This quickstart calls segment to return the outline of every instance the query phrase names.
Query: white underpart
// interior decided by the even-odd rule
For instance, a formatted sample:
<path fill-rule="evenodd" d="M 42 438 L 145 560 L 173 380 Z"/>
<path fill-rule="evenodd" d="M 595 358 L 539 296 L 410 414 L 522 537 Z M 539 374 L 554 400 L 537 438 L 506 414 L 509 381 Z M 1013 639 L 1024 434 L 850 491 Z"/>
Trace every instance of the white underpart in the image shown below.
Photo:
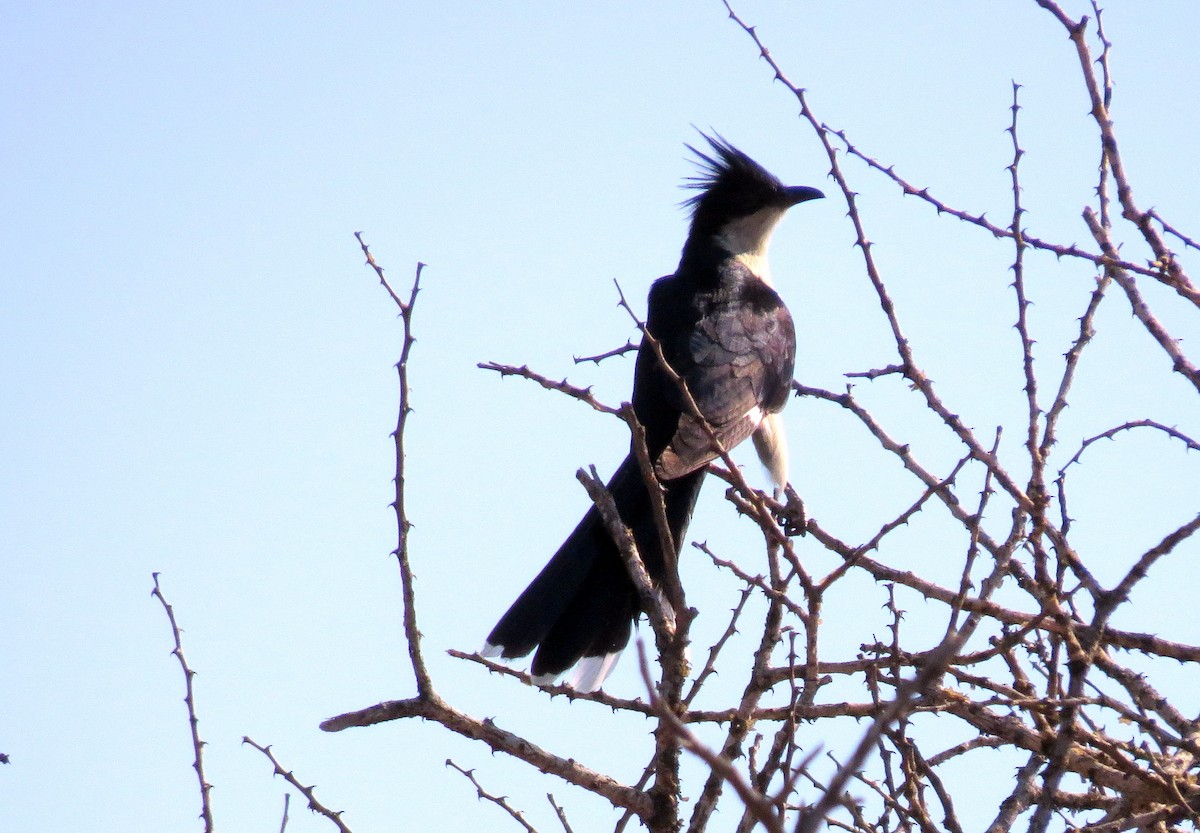
<path fill-rule="evenodd" d="M 503 645 L 496 645 L 485 641 L 483 648 L 479 651 L 479 655 L 483 657 L 488 658 L 499 656 L 503 650 Z"/>
<path fill-rule="evenodd" d="M 746 412 L 745 418 L 751 421 L 754 427 L 752 430 L 757 430 L 767 415 L 760 406 L 756 405 Z"/>
<path fill-rule="evenodd" d="M 761 461 L 768 471 L 775 485 L 775 496 L 779 498 L 786 486 L 788 473 L 788 450 L 784 425 L 779 413 L 770 413 L 765 416 L 752 436 L 753 443 Z"/>
<path fill-rule="evenodd" d="M 784 425 L 780 413 L 767 413 L 759 406 L 754 406 L 744 415 L 754 426 L 751 437 L 758 456 L 769 475 L 775 487 L 775 495 L 778 499 L 787 484 L 788 470 L 788 449 Z"/>
<path fill-rule="evenodd" d="M 716 237 L 721 245 L 768 286 L 772 285 L 767 253 L 773 232 L 786 210 L 774 207 L 769 207 L 728 223 Z M 756 426 L 752 438 L 759 457 L 775 484 L 776 497 L 781 495 L 787 483 L 788 467 L 788 449 L 782 421 L 777 413 L 765 414 L 758 406 L 746 414 Z"/>
<path fill-rule="evenodd" d="M 754 274 L 768 285 L 772 285 L 767 255 L 770 240 L 776 226 L 784 214 L 786 209 L 768 207 L 745 217 L 739 218 L 726 224 L 716 238 L 719 243 Z"/>

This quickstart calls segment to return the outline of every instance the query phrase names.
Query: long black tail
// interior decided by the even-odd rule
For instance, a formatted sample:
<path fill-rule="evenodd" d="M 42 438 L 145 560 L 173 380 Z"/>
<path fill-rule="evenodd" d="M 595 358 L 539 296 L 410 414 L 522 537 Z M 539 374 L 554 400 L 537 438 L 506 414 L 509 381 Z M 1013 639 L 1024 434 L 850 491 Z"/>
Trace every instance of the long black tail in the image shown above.
<path fill-rule="evenodd" d="M 531 670 L 534 677 L 554 678 L 581 660 L 594 660 L 589 672 L 581 675 L 576 687 L 587 691 L 599 686 L 616 657 L 629 641 L 632 626 L 641 611 L 637 593 L 616 546 L 594 506 L 490 633 L 484 653 L 509 658 L 522 657 L 537 647 Z M 631 530 L 651 578 L 660 581 L 665 567 L 648 492 L 636 458 L 630 453 L 607 484 L 622 519 Z M 706 471 L 702 469 L 663 484 L 667 519 L 678 553 Z"/>

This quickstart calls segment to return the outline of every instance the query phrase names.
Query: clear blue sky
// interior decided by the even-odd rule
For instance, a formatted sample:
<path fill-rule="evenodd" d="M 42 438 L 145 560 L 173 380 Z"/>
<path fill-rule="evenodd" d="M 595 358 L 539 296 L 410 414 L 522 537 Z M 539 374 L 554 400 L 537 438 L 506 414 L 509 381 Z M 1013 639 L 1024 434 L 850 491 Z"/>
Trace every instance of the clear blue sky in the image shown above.
<path fill-rule="evenodd" d="M 545 830 L 556 829 L 543 793 L 553 789 L 580 830 L 606 828 L 611 811 L 431 726 L 407 722 L 327 736 L 316 729 L 323 717 L 413 693 L 400 633 L 390 478 L 400 324 L 351 237 L 360 229 L 399 288 L 426 261 L 413 364 L 409 510 L 425 645 L 446 698 L 626 780 L 636 778 L 648 725 L 544 698 L 444 656 L 445 648 L 472 649 L 574 523 L 588 500 L 572 474 L 590 462 L 607 473 L 623 455 L 623 428 L 576 403 L 476 369 L 477 361 L 515 362 L 586 385 L 611 404 L 627 397 L 631 360 L 575 368 L 570 357 L 615 348 L 634 334 L 611 281 L 640 303 L 651 280 L 673 270 L 685 227 L 678 185 L 692 171 L 682 145 L 715 128 L 789 182 L 823 187 L 832 198 L 798 208 L 776 234 L 773 271 L 801 329 L 800 380 L 827 388 L 895 358 L 822 154 L 793 101 L 719 3 L 251 3 L 8 3 L 0 31 L 0 392 L 0 753 L 0 830 L 199 830 L 181 681 L 163 612 L 149 595 L 155 570 L 184 627 L 219 828 L 276 830 L 285 786 L 242 735 L 274 748 L 355 830 L 504 829 L 509 823 L 442 762 L 477 768 L 486 787 L 511 796 Z M 1074 54 L 1059 25 L 1032 2 L 830 3 L 738 3 L 823 119 L 949 202 L 1007 223 L 1010 82 L 1022 83 L 1025 201 L 1034 232 L 1067 243 L 1088 238 L 1079 216 L 1094 183 L 1097 150 Z M 912 343 L 949 402 L 985 437 L 1004 422 L 1008 450 L 1019 447 L 1022 403 L 1007 244 L 943 220 L 855 162 L 847 165 Z M 1140 201 L 1198 234 L 1200 173 L 1195 154 L 1200 6 L 1179 2 L 1115 3 L 1106 15 L 1118 88 L 1114 112 Z M 1159 536 L 1196 513 L 1197 463 L 1159 437 L 1129 437 L 1091 453 L 1072 509 L 1086 557 L 1110 581 Z M 789 407 L 793 478 L 815 516 L 848 540 L 861 540 L 915 498 L 913 488 L 841 413 L 802 401 Z M 1063 448 L 1128 419 L 1150 417 L 1197 432 L 1196 401 L 1113 296 L 1063 436 Z M 1092 284 L 1091 270 L 1031 255 L 1035 333 L 1047 362 L 1065 349 Z M 1121 625 L 1200 643 L 1200 624 L 1166 613 L 1191 598 L 1195 542 L 1147 582 L 1141 613 Z M 896 385 L 876 382 L 879 416 L 942 472 L 960 453 Z M 690 534 L 755 562 L 757 538 L 709 488 Z M 878 635 L 876 589 L 828 611 L 845 622 L 845 656 Z M 732 598 L 729 580 L 695 563 L 692 584 L 709 635 Z M 897 537 L 889 559 L 918 564 L 938 550 L 935 518 Z M 641 686 L 627 657 L 608 688 L 633 697 Z M 294 800 L 289 831 L 330 830 Z M 1168 320 L 1196 360 L 1196 318 Z M 831 563 L 811 540 L 805 557 Z"/>

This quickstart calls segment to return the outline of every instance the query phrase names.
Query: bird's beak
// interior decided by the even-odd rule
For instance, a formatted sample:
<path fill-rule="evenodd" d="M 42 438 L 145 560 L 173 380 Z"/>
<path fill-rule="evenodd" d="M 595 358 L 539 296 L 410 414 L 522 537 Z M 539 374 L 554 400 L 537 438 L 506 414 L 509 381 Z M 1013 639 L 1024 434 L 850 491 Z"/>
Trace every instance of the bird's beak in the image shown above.
<path fill-rule="evenodd" d="M 823 192 L 815 188 L 803 186 L 792 186 L 784 188 L 785 201 L 788 208 L 802 202 L 825 197 Z"/>

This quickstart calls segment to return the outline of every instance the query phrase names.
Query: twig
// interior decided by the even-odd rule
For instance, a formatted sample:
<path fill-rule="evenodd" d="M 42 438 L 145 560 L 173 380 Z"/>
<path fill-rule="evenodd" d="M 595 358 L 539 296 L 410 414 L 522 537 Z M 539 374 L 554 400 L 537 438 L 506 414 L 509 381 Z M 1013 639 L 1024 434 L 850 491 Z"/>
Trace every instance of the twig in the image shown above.
<path fill-rule="evenodd" d="M 954 746 L 930 757 L 927 762 L 929 766 L 936 767 L 947 761 L 971 751 L 982 748 L 997 748 L 1007 745 L 1005 739 L 985 736 L 977 736 Z"/>
<path fill-rule="evenodd" d="M 683 704 L 690 707 L 704 684 L 710 676 L 716 673 L 716 661 L 722 649 L 726 644 L 737 632 L 737 623 L 752 592 L 751 587 L 745 587 L 741 592 L 739 600 L 732 610 L 730 619 L 726 629 L 714 644 L 710 647 L 707 660 L 701 671 L 694 679 L 691 687 L 688 692 L 683 698 Z M 703 549 L 716 561 L 716 557 L 701 544 L 693 545 Z"/>
<path fill-rule="evenodd" d="M 676 668 L 681 675 L 685 659 L 683 652 L 690 620 L 687 611 L 685 592 L 679 577 L 678 558 L 681 542 L 675 541 L 667 516 L 664 487 L 658 478 L 647 442 L 646 432 L 631 404 L 624 403 L 619 412 L 629 427 L 631 435 L 631 452 L 636 458 L 653 516 L 663 568 L 659 577 L 662 593 L 678 618 L 680 627 L 674 637 L 668 638 L 659 644 L 660 660 L 667 666 Z"/>
<path fill-rule="evenodd" d="M 394 436 L 396 451 L 396 486 L 394 507 L 398 525 L 398 544 L 395 552 L 401 570 L 404 616 L 404 631 L 417 685 L 417 697 L 405 700 L 387 701 L 325 720 L 321 724 L 322 730 L 331 732 L 393 720 L 414 717 L 434 720 L 452 732 L 486 743 L 493 751 L 503 752 L 608 799 L 616 806 L 631 809 L 644 819 L 650 815 L 650 801 L 643 791 L 626 786 L 573 760 L 553 755 L 523 738 L 499 728 L 494 721 L 476 719 L 450 706 L 435 691 L 420 648 L 420 633 L 416 620 L 414 579 L 409 558 L 408 543 L 409 524 L 405 510 L 404 437 L 407 416 L 410 410 L 407 363 L 414 340 L 412 333 L 413 310 L 424 265 L 419 263 L 408 300 L 403 300 L 391 287 L 360 236 L 356 234 L 371 266 L 400 310 L 404 333 L 401 357 L 397 365 L 400 383 L 399 415 Z"/>
<path fill-rule="evenodd" d="M 713 562 L 715 566 L 728 570 L 743 583 L 759 591 L 767 598 L 777 602 L 802 621 L 808 620 L 808 612 L 788 596 L 786 592 L 779 591 L 772 587 L 767 579 L 760 575 L 751 575 L 743 570 L 733 561 L 720 558 L 708 548 L 707 544 L 694 542 L 693 547 L 705 553 Z"/>
<path fill-rule="evenodd" d="M 573 360 L 575 364 L 590 362 L 598 365 L 603 360 L 614 357 L 623 355 L 627 353 L 637 351 L 639 347 L 630 340 L 627 340 L 627 343 L 621 347 L 592 356 L 574 356 Z"/>
<path fill-rule="evenodd" d="M 1134 586 L 1137 582 L 1146 577 L 1150 568 L 1156 561 L 1170 553 L 1173 549 L 1200 529 L 1200 513 L 1195 517 L 1167 535 L 1156 545 L 1145 552 L 1129 570 L 1119 583 L 1109 593 L 1108 603 L 1114 607 L 1128 600 Z"/>
<path fill-rule="evenodd" d="M 1011 177 L 1013 201 L 1013 213 L 1011 230 L 1014 243 L 1013 286 L 1017 302 L 1017 317 L 1015 327 L 1019 335 L 1026 396 L 1027 418 L 1025 445 L 1030 461 L 1030 476 L 1026 491 L 1031 500 L 1031 511 L 1035 535 L 1040 535 L 1045 523 L 1047 500 L 1045 484 L 1045 460 L 1039 440 L 1039 421 L 1041 414 L 1038 397 L 1038 384 L 1035 370 L 1034 341 L 1030 334 L 1028 315 L 1029 302 L 1025 286 L 1025 251 L 1027 247 L 1022 226 L 1024 211 L 1021 201 L 1019 166 L 1024 153 L 1018 138 L 1019 84 L 1012 82 L 1011 122 L 1007 130 L 1010 134 L 1014 158 L 1008 169 Z M 994 474 L 989 467 L 988 478 Z M 997 451 L 993 445 L 993 457 Z"/>
<path fill-rule="evenodd" d="M 495 371 L 502 376 L 518 376 L 536 382 L 546 389 L 563 393 L 588 404 L 599 412 L 620 416 L 620 410 L 604 404 L 594 398 L 590 387 L 582 388 L 572 385 L 565 380 L 555 381 L 535 372 L 525 365 L 519 366 L 507 365 L 494 362 L 484 362 L 477 365 L 480 369 Z"/>
<path fill-rule="evenodd" d="M 555 800 L 552 793 L 547 793 L 547 798 L 555 812 L 562 826 L 565 833 L 574 833 L 569 823 L 564 810 Z"/>
<path fill-rule="evenodd" d="M 1184 353 L 1178 341 L 1166 329 L 1150 308 L 1132 275 L 1126 269 L 1110 266 L 1105 270 L 1125 293 L 1134 315 L 1172 361 L 1172 370 L 1181 374 L 1200 392 L 1200 371 Z M 1083 210 L 1083 217 L 1089 229 L 1105 251 L 1116 252 L 1108 230 L 1103 227 L 1092 208 L 1088 207 Z"/>
<path fill-rule="evenodd" d="M 399 309 L 403 328 L 403 340 L 400 358 L 396 366 L 400 390 L 397 425 L 392 435 L 395 449 L 395 496 L 392 506 L 396 515 L 398 542 L 392 553 L 397 559 L 401 575 L 403 606 L 403 624 L 410 660 L 419 693 L 423 696 L 433 694 L 433 684 L 424 660 L 420 645 L 421 634 L 417 623 L 415 603 L 415 579 L 409 558 L 408 537 L 411 526 L 406 513 L 405 490 L 405 431 L 408 415 L 412 411 L 408 378 L 408 361 L 415 339 L 412 333 L 413 310 L 420 287 L 420 280 L 425 264 L 418 261 L 408 300 L 403 301 L 385 277 L 384 270 L 376 262 L 360 232 L 354 234 L 375 274 Z"/>
<path fill-rule="evenodd" d="M 1157 211 L 1152 208 L 1146 213 L 1163 227 L 1164 231 L 1180 240 L 1186 247 L 1194 249 L 1200 250 L 1200 244 L 1195 239 L 1175 228 L 1159 215 Z"/>
<path fill-rule="evenodd" d="M 740 701 L 733 711 L 726 736 L 718 755 L 730 766 L 739 755 L 753 725 L 763 697 L 770 688 L 769 676 L 770 658 L 781 638 L 784 606 L 779 599 L 779 595 L 786 594 L 787 586 L 779 567 L 779 547 L 768 545 L 767 556 L 771 574 L 771 587 L 776 592 L 769 599 L 758 646 L 755 651 Z M 726 781 L 722 770 L 713 768 L 696 802 L 689 823 L 689 831 L 704 831 L 714 812 Z"/>
<path fill-rule="evenodd" d="M 848 378 L 864 378 L 871 380 L 890 375 L 903 375 L 904 371 L 904 366 L 897 364 L 890 364 L 880 368 L 875 368 L 867 371 L 853 372 L 847 372 L 842 375 Z"/>
<path fill-rule="evenodd" d="M 158 599 L 167 615 L 172 632 L 174 643 L 173 655 L 177 658 L 185 677 L 185 702 L 187 709 L 194 756 L 193 766 L 198 779 L 201 797 L 201 819 L 203 820 L 205 833 L 212 833 L 214 825 L 210 799 L 211 785 L 205 777 L 203 762 L 203 743 L 198 732 L 198 718 L 196 713 L 193 680 L 195 673 L 189 666 L 183 652 L 181 641 L 181 631 L 177 623 L 172 606 L 167 601 L 160 588 L 158 571 L 151 574 L 155 585 L 151 595 Z"/>
<path fill-rule="evenodd" d="M 1111 69 L 1111 44 L 1105 34 L 1102 19 L 1102 12 L 1096 0 L 1091 0 L 1097 26 L 1097 35 L 1102 45 L 1101 55 L 1097 62 L 1101 70 L 1103 93 L 1103 105 L 1106 111 L 1110 108 L 1113 96 L 1113 83 Z M 1106 144 L 1101 141 L 1098 171 L 1099 178 L 1096 189 L 1099 205 L 1100 216 L 1105 227 L 1111 227 L 1110 205 L 1111 201 L 1108 188 L 1110 177 L 1110 166 Z"/>
<path fill-rule="evenodd" d="M 1141 419 L 1126 422 L 1083 440 L 1080 447 L 1059 472 L 1060 476 L 1072 465 L 1080 462 L 1083 454 L 1090 445 L 1102 439 L 1113 439 L 1119 433 L 1139 428 L 1152 428 L 1184 443 L 1188 450 L 1200 451 L 1200 442 L 1175 428 L 1171 427 L 1150 419 Z"/>
<path fill-rule="evenodd" d="M 810 532 L 816 539 L 843 558 L 854 559 L 856 566 L 867 571 L 878 581 L 892 581 L 910 587 L 930 599 L 954 605 L 960 594 L 907 571 L 898 570 L 861 554 L 857 549 L 841 541 L 814 522 L 810 524 Z M 1200 647 L 1164 639 L 1156 635 L 1108 628 L 1104 634 L 1108 645 L 1128 650 L 1133 650 L 1186 662 L 1200 662 Z M 981 598 L 969 597 L 961 600 L 963 609 L 972 612 L 977 611 L 985 616 L 1004 623 L 1021 627 L 1032 626 L 1049 633 L 1065 634 L 1067 628 L 1058 621 L 1044 619 L 1042 614 L 1033 614 L 1016 611 Z M 996 554 L 1001 553 L 1001 547 L 996 545 Z"/>
<path fill-rule="evenodd" d="M 710 767 L 712 771 L 732 786 L 744 804 L 770 833 L 783 833 L 782 819 L 777 809 L 769 799 L 754 789 L 731 763 L 728 758 L 709 749 L 693 735 L 656 693 L 643 646 L 639 643 L 639 663 L 643 679 L 653 708 L 662 721 L 662 725 L 679 739 L 683 747 L 699 757 Z"/>
<path fill-rule="evenodd" d="M 656 636 L 665 641 L 673 640 L 676 633 L 676 613 L 665 599 L 649 575 L 632 534 L 619 515 L 615 502 L 592 466 L 589 473 L 580 468 L 576 473 L 576 477 L 585 488 L 605 523 L 605 527 L 616 544 L 621 557 L 638 593 L 643 609 L 647 612 Z"/>
<path fill-rule="evenodd" d="M 1111 281 L 1111 277 L 1104 275 L 1097 280 L 1096 288 L 1089 294 L 1089 301 L 1084 313 L 1079 319 L 1080 325 L 1078 335 L 1065 355 L 1065 359 L 1062 376 L 1053 402 L 1046 413 L 1042 437 L 1038 453 L 1043 460 L 1048 458 L 1052 447 L 1057 441 L 1057 431 L 1058 421 L 1067 408 L 1068 398 L 1080 360 L 1083 351 L 1095 336 L 1094 323 L 1097 311 Z M 1064 510 L 1061 523 L 1064 533 L 1069 525 L 1069 520 Z M 1065 501 L 1060 472 L 1059 481 L 1060 502 Z"/>
<path fill-rule="evenodd" d="M 1144 240 L 1154 253 L 1159 272 L 1151 276 L 1171 287 L 1181 296 L 1195 305 L 1200 306 L 1200 290 L 1193 286 L 1154 226 L 1151 214 L 1140 210 L 1136 205 L 1130 180 L 1126 171 L 1108 105 L 1112 88 L 1102 86 L 1095 73 L 1095 62 L 1092 58 L 1086 37 L 1087 17 L 1074 21 L 1052 0 L 1036 0 L 1037 4 L 1053 14 L 1066 29 L 1072 42 L 1075 46 L 1082 76 L 1092 105 L 1091 114 L 1099 130 L 1106 161 L 1117 187 L 1117 198 L 1122 207 L 1122 216 L 1138 228 Z M 1109 261 L 1115 261 L 1115 251 L 1098 239 Z M 1105 267 L 1123 271 L 1132 271 L 1109 263 Z M 1104 65 L 1107 74 L 1107 60 Z"/>
<path fill-rule="evenodd" d="M 515 679 L 526 685 L 535 686 L 552 696 L 563 696 L 570 700 L 590 701 L 614 710 L 634 711 L 649 714 L 648 708 L 644 702 L 639 699 L 620 698 L 607 693 L 602 689 L 591 692 L 582 692 L 565 683 L 535 682 L 532 676 L 528 673 L 509 666 L 503 662 L 484 657 L 477 653 L 471 653 L 449 648 L 445 653 L 457 659 L 469 661 L 483 666 L 492 672 Z"/>
<path fill-rule="evenodd" d="M 342 811 L 333 811 L 326 807 L 315 797 L 314 786 L 305 786 L 299 782 L 291 771 L 285 770 L 275 756 L 270 745 L 264 746 L 260 745 L 248 737 L 243 737 L 242 742 L 260 751 L 272 764 L 274 768 L 274 774 L 282 777 L 308 799 L 308 805 L 310 810 L 323 816 L 332 821 L 341 833 L 351 833 L 350 829 L 341 819 Z"/>
<path fill-rule="evenodd" d="M 496 796 L 485 791 L 475 776 L 473 769 L 469 770 L 463 768 L 448 757 L 445 762 L 446 766 L 460 772 L 475 787 L 478 799 L 489 801 L 502 809 L 529 833 L 539 833 L 525 818 L 523 812 L 517 810 L 510 805 L 505 796 Z"/>
<path fill-rule="evenodd" d="M 1033 780 L 1045 759 L 1036 751 L 1018 771 L 1013 791 L 1001 803 L 997 816 L 985 833 L 1009 833 L 1017 816 L 1024 812 L 1032 800 Z"/>
<path fill-rule="evenodd" d="M 385 701 L 369 707 L 330 718 L 319 724 L 322 731 L 335 732 L 354 727 L 363 727 L 398 719 L 415 718 L 435 721 L 456 734 L 485 743 L 494 751 L 504 753 L 523 761 L 538 770 L 551 774 L 605 799 L 617 807 L 631 809 L 642 818 L 648 818 L 652 811 L 649 797 L 641 790 L 629 787 L 572 759 L 553 754 L 520 736 L 502 729 L 493 719 L 479 720 L 452 707 L 434 693 L 427 696 L 395 701 Z"/>
<path fill-rule="evenodd" d="M 983 229 L 997 239 L 1009 239 L 1013 237 L 1012 229 L 992 223 L 985 214 L 978 214 L 955 208 L 935 196 L 928 187 L 918 188 L 897 173 L 894 166 L 885 166 L 853 144 L 845 131 L 822 124 L 821 128 L 838 138 L 848 154 L 862 161 L 872 169 L 892 180 L 906 196 L 913 196 L 929 204 L 940 215 L 950 216 Z M 1116 256 L 1088 251 L 1073 243 L 1069 245 L 1057 244 L 1032 234 L 1026 229 L 1022 229 L 1022 241 L 1028 248 L 1046 252 L 1060 258 L 1064 257 L 1088 261 L 1099 267 L 1112 266 L 1162 281 L 1162 268 L 1140 265 Z"/>

